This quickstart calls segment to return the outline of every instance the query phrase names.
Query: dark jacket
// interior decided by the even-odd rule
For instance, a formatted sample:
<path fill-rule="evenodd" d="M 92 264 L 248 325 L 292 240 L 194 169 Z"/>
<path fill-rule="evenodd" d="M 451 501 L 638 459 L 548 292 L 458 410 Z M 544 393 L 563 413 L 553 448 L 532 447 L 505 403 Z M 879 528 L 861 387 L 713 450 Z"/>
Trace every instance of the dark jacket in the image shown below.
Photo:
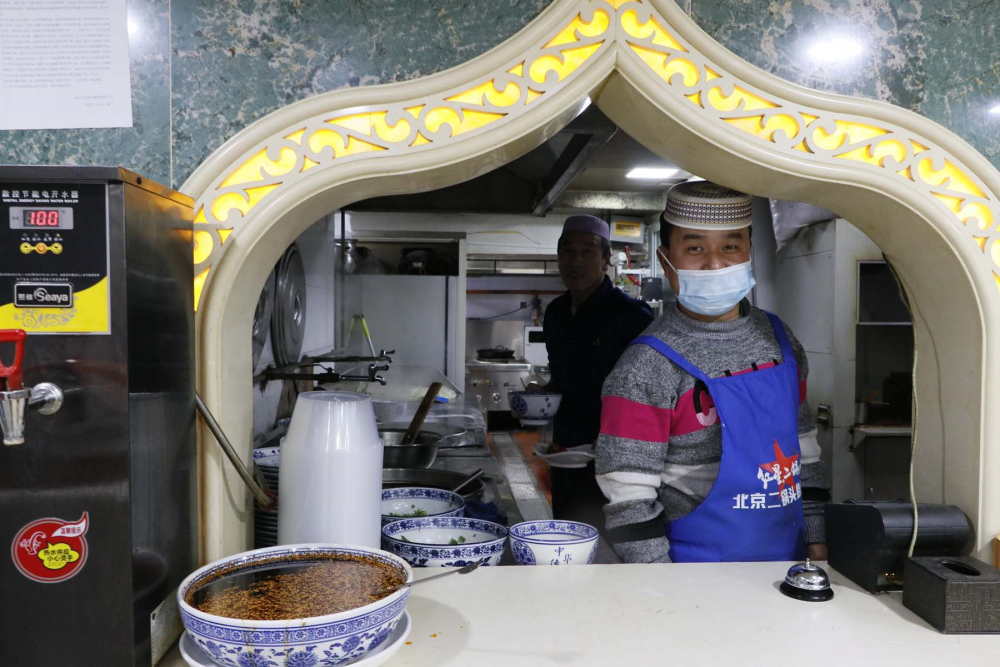
<path fill-rule="evenodd" d="M 642 333 L 653 320 L 652 312 L 644 302 L 631 298 L 614 286 L 606 276 L 595 293 L 579 307 L 575 316 L 571 312 L 571 299 L 568 292 L 552 301 L 546 310 L 543 325 L 551 375 L 551 388 L 563 394 L 559 410 L 554 420 L 554 441 L 567 447 L 596 442 L 600 430 L 601 396 L 603 382 L 628 344 Z"/>

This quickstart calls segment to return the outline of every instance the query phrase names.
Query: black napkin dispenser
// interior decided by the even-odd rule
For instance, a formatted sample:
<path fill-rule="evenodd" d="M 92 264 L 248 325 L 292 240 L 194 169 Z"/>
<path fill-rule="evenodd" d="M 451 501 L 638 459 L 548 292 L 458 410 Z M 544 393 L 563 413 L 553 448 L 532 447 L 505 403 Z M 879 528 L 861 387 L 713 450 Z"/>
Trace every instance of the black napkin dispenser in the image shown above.
<path fill-rule="evenodd" d="M 971 557 L 915 557 L 907 559 L 904 572 L 903 604 L 941 632 L 947 634 L 1000 634 L 1000 571 L 983 562 Z"/>
<path fill-rule="evenodd" d="M 904 565 L 912 536 L 913 524 L 913 506 L 907 501 L 867 501 L 849 500 L 842 503 L 827 503 L 825 513 L 826 535 L 829 565 L 870 593 L 903 588 Z M 962 510 L 952 505 L 918 503 L 919 524 L 914 556 L 957 557 L 967 553 L 973 536 L 972 524 Z"/>

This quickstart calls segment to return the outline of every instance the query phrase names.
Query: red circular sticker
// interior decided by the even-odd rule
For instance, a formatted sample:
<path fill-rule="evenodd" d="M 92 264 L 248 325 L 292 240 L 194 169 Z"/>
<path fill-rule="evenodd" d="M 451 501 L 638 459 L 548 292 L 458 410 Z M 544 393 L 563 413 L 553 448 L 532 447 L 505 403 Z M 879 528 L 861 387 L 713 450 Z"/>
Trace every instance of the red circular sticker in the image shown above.
<path fill-rule="evenodd" d="M 55 583 L 68 580 L 80 572 L 86 563 L 88 552 L 87 542 L 84 536 L 88 528 L 88 513 L 84 512 L 80 520 L 75 522 L 69 522 L 55 518 L 39 519 L 24 526 L 15 537 L 11 546 L 11 552 L 14 564 L 22 574 L 32 580 L 43 583 Z"/>

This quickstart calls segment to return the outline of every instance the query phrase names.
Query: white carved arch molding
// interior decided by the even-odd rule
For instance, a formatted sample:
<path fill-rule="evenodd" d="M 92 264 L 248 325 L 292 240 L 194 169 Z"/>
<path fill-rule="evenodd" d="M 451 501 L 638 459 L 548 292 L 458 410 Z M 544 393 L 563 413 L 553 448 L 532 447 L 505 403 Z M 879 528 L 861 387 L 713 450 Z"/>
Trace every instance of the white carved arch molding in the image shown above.
<path fill-rule="evenodd" d="M 838 212 L 869 235 L 895 264 L 914 307 L 919 364 L 915 381 L 920 401 L 917 483 L 918 498 L 958 504 L 974 519 L 979 557 L 985 557 L 989 538 L 1000 531 L 1000 417 L 988 401 L 1000 393 L 998 350 L 988 335 L 1000 331 L 1000 173 L 961 139 L 928 119 L 889 105 L 813 91 L 782 81 L 746 63 L 709 38 L 671 0 L 557 0 L 522 31 L 494 50 L 451 70 L 409 82 L 327 93 L 283 108 L 242 131 L 214 153 L 182 187 L 196 198 L 195 288 L 198 311 L 199 391 L 249 461 L 252 423 L 250 331 L 254 305 L 266 275 L 287 245 L 313 222 L 331 211 L 367 197 L 440 188 L 472 178 L 513 160 L 551 137 L 590 100 L 643 145 L 690 171 L 735 188 L 765 196 L 811 202 Z M 252 512 L 248 493 L 217 447 L 200 447 L 201 558 L 208 561 L 249 547 Z"/>

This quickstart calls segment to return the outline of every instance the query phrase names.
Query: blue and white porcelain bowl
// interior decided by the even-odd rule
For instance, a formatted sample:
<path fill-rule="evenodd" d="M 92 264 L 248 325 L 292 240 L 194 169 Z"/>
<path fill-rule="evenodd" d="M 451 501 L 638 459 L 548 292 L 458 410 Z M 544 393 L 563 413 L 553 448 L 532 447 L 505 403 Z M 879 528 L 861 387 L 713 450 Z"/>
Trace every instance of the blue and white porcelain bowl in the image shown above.
<path fill-rule="evenodd" d="M 185 600 L 188 592 L 220 572 L 228 574 L 270 567 L 294 560 L 296 565 L 309 562 L 308 555 L 315 555 L 318 562 L 340 554 L 362 555 L 375 559 L 398 570 L 408 582 L 412 580 L 412 570 L 405 560 L 384 551 L 360 546 L 317 544 L 300 544 L 274 547 L 245 552 L 219 560 L 195 571 L 182 582 L 177 593 L 181 617 L 186 630 L 198 646 L 220 667 L 267 667 L 339 665 L 357 660 L 384 642 L 402 618 L 408 601 L 409 589 L 405 588 L 369 605 L 339 613 L 309 618 L 267 621 L 234 619 L 205 613 L 189 605 Z"/>
<path fill-rule="evenodd" d="M 596 553 L 599 533 L 595 527 L 584 523 L 558 520 L 543 520 L 518 523 L 510 528 L 509 535 L 513 557 L 519 565 L 576 565 L 592 563 Z"/>
<path fill-rule="evenodd" d="M 549 392 L 510 391 L 508 395 L 509 403 L 512 413 L 517 416 L 523 425 L 543 425 L 549 422 L 557 413 L 561 402 L 562 394 Z"/>
<path fill-rule="evenodd" d="M 281 447 L 261 447 L 253 450 L 253 461 L 258 465 L 276 468 L 280 467 L 280 457 Z"/>
<path fill-rule="evenodd" d="M 459 517 L 432 517 L 426 518 L 406 519 L 390 523 L 382 527 L 382 545 L 384 549 L 405 559 L 414 567 L 461 567 L 478 561 L 487 566 L 498 565 L 504 551 L 508 532 L 507 528 L 496 523 L 475 519 Z"/>
<path fill-rule="evenodd" d="M 382 490 L 381 501 L 381 526 L 403 519 L 430 517 L 464 517 L 465 500 L 462 495 L 441 489 L 418 487 L 402 487 Z"/>

